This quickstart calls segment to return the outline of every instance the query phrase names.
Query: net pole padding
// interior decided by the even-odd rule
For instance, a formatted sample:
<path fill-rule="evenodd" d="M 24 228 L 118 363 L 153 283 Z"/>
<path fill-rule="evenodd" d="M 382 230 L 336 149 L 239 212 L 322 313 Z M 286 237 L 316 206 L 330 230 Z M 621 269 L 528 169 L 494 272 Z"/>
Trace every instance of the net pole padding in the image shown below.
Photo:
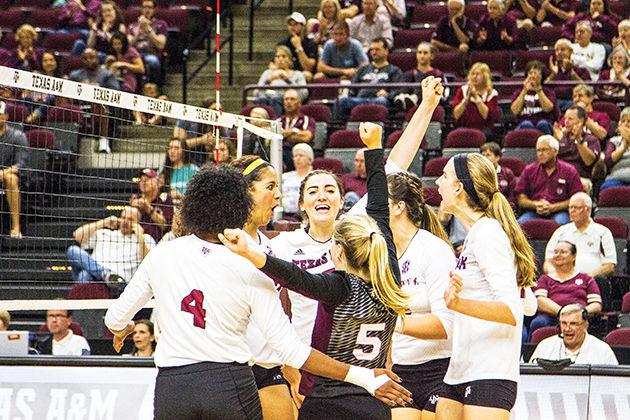
<path fill-rule="evenodd" d="M 278 187 L 281 192 L 282 190 L 283 158 L 283 140 L 282 131 L 282 127 L 279 121 L 273 121 L 271 125 L 272 131 L 279 135 L 272 137 L 270 144 L 270 162 L 276 169 L 278 176 Z M 283 214 L 283 210 L 281 202 L 274 210 L 273 221 L 278 220 L 282 218 Z"/>
<path fill-rule="evenodd" d="M 242 157 L 243 151 L 244 130 L 242 126 L 243 125 L 237 125 L 236 132 L 237 140 L 236 151 L 237 155 L 237 159 Z"/>
<path fill-rule="evenodd" d="M 217 110 L 220 114 L 222 112 L 222 108 L 220 94 L 220 0 L 216 0 L 216 5 L 215 18 L 216 18 L 215 27 L 215 99 Z M 217 168 L 219 165 L 219 148 L 221 139 L 220 138 L 220 130 L 215 127 L 215 137 L 216 135 L 214 155 L 215 153 L 215 161 Z"/>
<path fill-rule="evenodd" d="M 63 300 L 56 299 L 52 300 L 0 300 L 0 308 L 9 311 L 27 311 L 56 309 L 76 310 L 107 309 L 117 300 L 113 299 L 95 299 L 73 300 Z M 151 299 L 142 307 L 147 308 L 155 308 L 155 299 Z"/>
<path fill-rule="evenodd" d="M 210 125 L 216 127 L 233 128 L 237 119 L 243 119 L 240 115 L 198 107 L 176 102 L 152 98 L 131 93 L 68 80 L 15 69 L 0 65 L 0 85 L 19 89 L 23 89 L 71 99 L 121 108 L 139 112 L 162 116 L 178 120 L 185 120 Z M 251 124 L 242 124 L 247 131 L 255 132 L 249 128 L 256 128 L 255 134 L 266 139 L 271 139 L 278 134 Z"/>

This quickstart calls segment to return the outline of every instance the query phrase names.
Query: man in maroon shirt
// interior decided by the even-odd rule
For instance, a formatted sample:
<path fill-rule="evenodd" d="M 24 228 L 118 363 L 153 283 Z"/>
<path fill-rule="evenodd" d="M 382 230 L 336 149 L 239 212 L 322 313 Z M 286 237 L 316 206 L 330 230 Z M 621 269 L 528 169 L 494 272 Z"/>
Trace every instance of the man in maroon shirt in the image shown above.
<path fill-rule="evenodd" d="M 580 83 L 573 88 L 573 104 L 584 109 L 587 118 L 584 127 L 584 131 L 595 136 L 602 142 L 607 138 L 611 127 L 611 120 L 607 113 L 594 110 L 592 104 L 595 98 L 594 87 Z M 565 116 L 558 122 L 562 128 L 565 124 Z"/>
<path fill-rule="evenodd" d="M 518 32 L 516 19 L 506 13 L 505 5 L 503 0 L 489 0 L 487 6 L 488 12 L 480 17 L 479 28 L 475 41 L 476 47 L 481 50 L 504 50 L 513 48 L 518 43 Z"/>
<path fill-rule="evenodd" d="M 140 195 L 132 194 L 130 205 L 139 209 L 141 214 L 140 224 L 144 230 L 144 232 L 154 238 L 157 243 L 160 240 L 165 232 L 169 230 L 173 216 L 173 203 L 169 193 L 164 192 L 160 194 L 160 178 L 156 170 L 150 168 L 146 168 L 139 173 L 140 178 L 139 185 Z"/>
<path fill-rule="evenodd" d="M 295 169 L 292 157 L 292 149 L 295 144 L 300 143 L 309 143 L 313 140 L 316 128 L 316 121 L 312 118 L 306 115 L 301 112 L 301 99 L 297 91 L 293 89 L 289 89 L 285 91 L 284 100 L 284 114 L 278 120 L 282 126 L 283 142 L 283 161 L 286 173 Z"/>
<path fill-rule="evenodd" d="M 519 223 L 536 218 L 551 218 L 559 224 L 565 224 L 569 222 L 569 216 L 567 210 L 570 197 L 577 192 L 583 191 L 583 187 L 578 173 L 574 166 L 558 159 L 559 142 L 553 136 L 545 135 L 538 138 L 536 147 L 537 161 L 527 165 L 521 174 L 515 191 L 520 209 L 525 212 L 518 219 Z"/>
<path fill-rule="evenodd" d="M 448 16 L 441 18 L 432 37 L 431 44 L 439 51 L 454 51 L 458 50 L 465 53 L 469 51 L 471 42 L 473 42 L 478 29 L 478 24 L 464 15 L 465 4 L 464 0 L 448 0 L 447 6 L 448 8 Z"/>
<path fill-rule="evenodd" d="M 573 51 L 571 42 L 565 38 L 561 38 L 556 41 L 554 48 L 555 54 L 549 58 L 549 66 L 550 74 L 544 82 L 561 81 L 576 81 L 578 82 L 591 80 L 590 74 L 587 69 L 573 65 L 571 57 Z M 570 86 L 555 86 L 554 91 L 557 99 L 557 103 L 560 111 L 563 112 L 572 104 L 572 92 Z"/>

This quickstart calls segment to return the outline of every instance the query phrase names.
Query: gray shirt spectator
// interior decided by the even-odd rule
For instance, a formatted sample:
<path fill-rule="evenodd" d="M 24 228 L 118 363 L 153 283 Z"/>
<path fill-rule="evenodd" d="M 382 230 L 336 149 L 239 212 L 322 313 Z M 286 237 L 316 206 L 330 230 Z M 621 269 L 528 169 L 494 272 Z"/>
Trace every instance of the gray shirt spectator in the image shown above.
<path fill-rule="evenodd" d="M 376 38 L 385 38 L 390 46 L 393 42 L 393 36 L 391 22 L 389 17 L 382 14 L 377 14 L 377 9 L 378 5 L 376 0 L 363 0 L 362 5 L 363 13 L 358 15 L 351 19 L 348 23 L 350 30 L 350 36 L 360 42 L 365 50 L 367 50 L 372 40 Z"/>
<path fill-rule="evenodd" d="M 28 163 L 28 143 L 25 134 L 21 131 L 7 126 L 3 133 L 0 127 L 0 168 L 12 167 L 21 168 L 26 167 Z"/>

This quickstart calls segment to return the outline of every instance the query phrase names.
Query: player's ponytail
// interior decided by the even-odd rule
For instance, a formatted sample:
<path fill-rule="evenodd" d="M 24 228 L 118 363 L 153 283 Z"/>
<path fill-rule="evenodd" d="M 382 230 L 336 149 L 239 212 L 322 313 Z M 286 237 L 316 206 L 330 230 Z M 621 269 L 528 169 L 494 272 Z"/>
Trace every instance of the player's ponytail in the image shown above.
<path fill-rule="evenodd" d="M 495 168 L 489 160 L 480 154 L 476 153 L 471 153 L 466 155 L 458 155 L 454 159 L 465 159 L 474 190 L 471 195 L 466 188 L 468 204 L 471 208 L 481 209 L 486 216 L 497 220 L 509 238 L 515 256 L 517 269 L 517 283 L 519 287 L 526 287 L 535 285 L 536 268 L 534 262 L 534 254 L 531 246 L 517 221 L 511 206 L 503 194 L 499 192 Z"/>
<path fill-rule="evenodd" d="M 346 257 L 346 264 L 354 271 L 360 273 L 363 278 L 370 281 L 376 295 L 381 302 L 394 313 L 401 315 L 405 314 L 408 308 L 407 303 L 408 297 L 400 288 L 396 282 L 390 269 L 387 246 L 386 241 L 376 223 L 372 218 L 362 215 L 344 215 L 336 223 L 333 235 L 334 241 L 342 246 Z"/>

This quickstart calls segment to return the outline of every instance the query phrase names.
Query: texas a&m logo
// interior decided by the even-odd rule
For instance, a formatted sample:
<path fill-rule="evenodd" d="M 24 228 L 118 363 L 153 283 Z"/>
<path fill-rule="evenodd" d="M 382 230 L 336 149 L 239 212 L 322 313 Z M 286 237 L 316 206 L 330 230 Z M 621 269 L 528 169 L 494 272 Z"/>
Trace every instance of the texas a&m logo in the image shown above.
<path fill-rule="evenodd" d="M 460 255 L 460 256 L 457 262 L 456 269 L 459 270 L 466 270 L 467 256 Z"/>

